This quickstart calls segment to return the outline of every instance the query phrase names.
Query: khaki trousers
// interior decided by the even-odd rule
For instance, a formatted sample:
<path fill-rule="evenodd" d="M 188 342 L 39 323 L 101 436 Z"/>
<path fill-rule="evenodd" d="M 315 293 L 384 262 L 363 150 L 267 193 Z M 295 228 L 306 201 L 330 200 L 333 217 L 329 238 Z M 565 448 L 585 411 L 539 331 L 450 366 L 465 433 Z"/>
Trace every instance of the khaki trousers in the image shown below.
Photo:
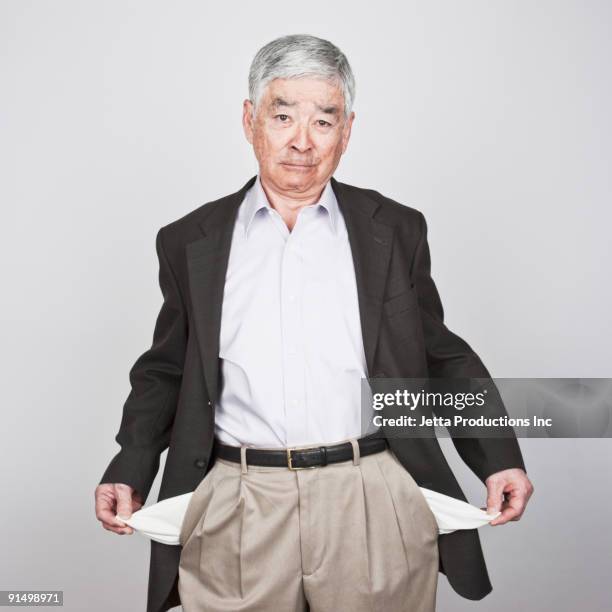
<path fill-rule="evenodd" d="M 315 468 L 293 471 L 285 467 L 265 467 L 249 465 L 236 463 L 218 459 L 194 492 L 187 510 L 180 534 L 181 550 L 178 588 L 184 612 L 346 612 L 432 612 L 435 608 L 438 573 L 438 527 L 434 516 L 414 479 L 389 450 L 359 458 L 357 449 L 353 460 Z"/>

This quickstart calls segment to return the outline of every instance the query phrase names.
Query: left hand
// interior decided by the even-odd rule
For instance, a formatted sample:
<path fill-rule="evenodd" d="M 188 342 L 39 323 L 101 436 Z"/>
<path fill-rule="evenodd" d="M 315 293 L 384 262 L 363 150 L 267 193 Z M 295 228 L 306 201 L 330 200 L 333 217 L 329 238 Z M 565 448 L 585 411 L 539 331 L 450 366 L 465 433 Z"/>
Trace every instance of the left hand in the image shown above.
<path fill-rule="evenodd" d="M 525 471 L 519 468 L 512 468 L 491 474 L 485 481 L 487 488 L 487 513 L 494 514 L 501 510 L 502 514 L 488 523 L 493 526 L 504 524 L 510 521 L 518 521 L 522 515 L 529 499 L 535 490 Z"/>

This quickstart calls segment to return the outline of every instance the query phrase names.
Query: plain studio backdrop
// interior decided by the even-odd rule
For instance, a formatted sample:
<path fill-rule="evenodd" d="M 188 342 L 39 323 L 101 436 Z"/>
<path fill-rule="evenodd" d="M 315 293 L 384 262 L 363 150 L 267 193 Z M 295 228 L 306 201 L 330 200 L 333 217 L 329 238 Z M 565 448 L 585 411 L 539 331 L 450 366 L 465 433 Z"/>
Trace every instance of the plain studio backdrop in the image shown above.
<path fill-rule="evenodd" d="M 2 499 L 0 589 L 63 589 L 67 611 L 145 610 L 149 540 L 138 534 L 121 537 L 104 530 L 94 516 L 94 488 L 118 447 L 114 441 L 129 388 L 128 370 L 150 343 L 160 300 L 155 243 L 156 230 L 204 203 L 238 190 L 258 169 L 241 128 L 241 112 L 250 61 L 258 49 L 273 38 L 290 33 L 308 33 L 332 40 L 347 54 L 358 82 L 352 139 L 335 175 L 338 180 L 377 191 L 422 211 L 428 220 L 433 276 L 441 293 L 448 326 L 469 341 L 495 377 L 610 377 L 611 247 L 611 5 L 603 1 L 333 2 L 40 2 L 3 0 L 0 6 L 1 235 L 2 321 Z M 611 468 L 612 451 L 610 439 L 519 440 L 536 490 L 522 521 L 479 529 L 494 591 L 481 602 L 471 602 L 456 595 L 440 574 L 437 608 L 441 611 L 595 611 L 609 609 Z M 471 503 L 485 505 L 485 490 L 445 438 L 441 444 Z M 159 475 L 147 503 L 157 500 Z"/>

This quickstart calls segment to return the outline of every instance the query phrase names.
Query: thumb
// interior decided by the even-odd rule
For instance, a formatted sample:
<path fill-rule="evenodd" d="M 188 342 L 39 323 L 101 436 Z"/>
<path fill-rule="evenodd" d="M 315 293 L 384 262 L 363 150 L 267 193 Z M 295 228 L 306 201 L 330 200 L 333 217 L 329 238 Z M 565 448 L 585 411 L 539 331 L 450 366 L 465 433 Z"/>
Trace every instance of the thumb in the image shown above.
<path fill-rule="evenodd" d="M 487 514 L 495 514 L 501 510 L 503 499 L 503 494 L 504 482 L 498 480 L 490 483 L 487 488 L 488 495 L 487 496 Z"/>
<path fill-rule="evenodd" d="M 117 507 L 116 512 L 119 517 L 129 518 L 132 514 L 132 497 L 133 489 L 129 485 L 118 483 L 120 484 L 115 484 L 115 490 L 117 502 Z"/>

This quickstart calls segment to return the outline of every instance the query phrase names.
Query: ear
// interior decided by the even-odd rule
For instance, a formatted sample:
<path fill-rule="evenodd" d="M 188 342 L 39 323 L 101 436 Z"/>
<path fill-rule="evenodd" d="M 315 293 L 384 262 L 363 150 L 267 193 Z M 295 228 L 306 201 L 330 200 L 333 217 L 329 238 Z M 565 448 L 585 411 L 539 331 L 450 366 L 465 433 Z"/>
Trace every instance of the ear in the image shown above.
<path fill-rule="evenodd" d="M 253 144 L 253 140 L 254 118 L 255 114 L 253 104 L 249 99 L 245 99 L 243 103 L 243 110 L 242 119 L 243 127 L 246 138 L 250 144 Z"/>
<path fill-rule="evenodd" d="M 346 151 L 350 138 L 352 126 L 353 120 L 354 122 L 355 114 L 353 110 L 347 119 L 343 128 L 342 143 L 342 154 Z"/>

